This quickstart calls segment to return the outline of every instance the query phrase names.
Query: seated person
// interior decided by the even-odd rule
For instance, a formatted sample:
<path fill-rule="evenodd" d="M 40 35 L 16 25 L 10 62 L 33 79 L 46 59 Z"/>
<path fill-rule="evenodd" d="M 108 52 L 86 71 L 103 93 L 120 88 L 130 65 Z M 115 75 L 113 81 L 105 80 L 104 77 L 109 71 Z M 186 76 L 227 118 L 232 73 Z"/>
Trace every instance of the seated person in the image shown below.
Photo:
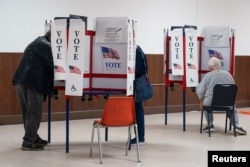
<path fill-rule="evenodd" d="M 210 72 L 206 73 L 199 84 L 196 89 L 196 93 L 200 102 L 201 106 L 201 110 L 203 105 L 211 105 L 213 93 L 213 89 L 216 84 L 233 84 L 235 83 L 233 78 L 230 73 L 220 68 L 220 61 L 217 57 L 213 57 L 209 60 L 208 64 Z M 203 130 L 207 132 L 209 127 L 212 132 L 214 130 L 213 119 L 213 114 L 205 111 L 204 112 L 207 121 L 207 125 Z M 239 126 L 239 120 L 238 113 L 236 107 L 235 108 L 234 113 L 235 121 L 235 125 L 236 130 L 239 134 L 246 135 L 247 133 L 243 128 Z M 208 122 L 208 116 L 210 118 L 209 120 L 212 122 Z M 232 121 L 232 117 L 231 115 L 231 119 Z"/>

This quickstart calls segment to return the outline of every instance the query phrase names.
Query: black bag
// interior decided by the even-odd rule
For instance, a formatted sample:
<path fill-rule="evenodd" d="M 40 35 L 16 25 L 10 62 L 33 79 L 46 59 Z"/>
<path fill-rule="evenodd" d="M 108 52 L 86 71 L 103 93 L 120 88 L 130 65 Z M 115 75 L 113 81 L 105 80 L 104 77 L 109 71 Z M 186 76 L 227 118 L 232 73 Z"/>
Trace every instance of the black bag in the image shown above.
<path fill-rule="evenodd" d="M 153 97 L 154 93 L 153 94 L 153 89 L 150 81 L 147 75 L 143 75 L 142 77 L 135 79 L 135 102 L 140 103 Z"/>

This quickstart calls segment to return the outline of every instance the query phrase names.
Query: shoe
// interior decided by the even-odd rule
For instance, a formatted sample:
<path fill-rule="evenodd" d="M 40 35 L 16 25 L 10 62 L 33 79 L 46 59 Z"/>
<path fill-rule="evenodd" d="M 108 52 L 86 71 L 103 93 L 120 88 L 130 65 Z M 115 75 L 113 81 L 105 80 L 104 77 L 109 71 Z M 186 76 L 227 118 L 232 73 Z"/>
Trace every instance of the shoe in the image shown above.
<path fill-rule="evenodd" d="M 133 145 L 135 145 L 137 143 L 136 138 L 134 138 L 130 140 L 130 144 Z M 140 141 L 139 139 L 139 145 L 145 145 L 145 141 Z"/>
<path fill-rule="evenodd" d="M 44 146 L 48 145 L 48 141 L 43 139 L 38 136 L 37 140 L 35 142 L 36 144 L 40 144 L 40 145 Z"/>
<path fill-rule="evenodd" d="M 241 127 L 235 126 L 236 130 L 237 133 L 241 135 L 246 135 L 248 133 Z"/>
<path fill-rule="evenodd" d="M 34 144 L 30 145 L 26 145 L 28 146 L 22 145 L 22 150 L 25 151 L 43 151 L 44 150 L 44 146 L 40 144 Z"/>
<path fill-rule="evenodd" d="M 210 126 L 206 126 L 203 130 L 203 131 L 208 132 L 209 132 L 209 128 L 210 128 L 210 132 L 214 131 L 214 125 L 208 125 Z"/>

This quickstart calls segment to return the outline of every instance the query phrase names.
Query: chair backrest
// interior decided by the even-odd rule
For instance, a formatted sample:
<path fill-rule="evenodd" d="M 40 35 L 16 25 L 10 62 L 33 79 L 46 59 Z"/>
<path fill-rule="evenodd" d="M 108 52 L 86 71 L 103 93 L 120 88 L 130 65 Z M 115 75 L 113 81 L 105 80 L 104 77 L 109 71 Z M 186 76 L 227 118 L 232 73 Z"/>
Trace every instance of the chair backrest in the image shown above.
<path fill-rule="evenodd" d="M 135 102 L 133 97 L 110 97 L 108 98 L 103 111 L 101 120 L 101 124 L 105 126 L 128 126 L 133 124 L 136 123 L 135 106 Z"/>
<path fill-rule="evenodd" d="M 213 97 L 211 106 L 234 106 L 237 93 L 237 89 L 238 89 L 237 85 L 233 84 L 216 84 L 213 89 Z"/>

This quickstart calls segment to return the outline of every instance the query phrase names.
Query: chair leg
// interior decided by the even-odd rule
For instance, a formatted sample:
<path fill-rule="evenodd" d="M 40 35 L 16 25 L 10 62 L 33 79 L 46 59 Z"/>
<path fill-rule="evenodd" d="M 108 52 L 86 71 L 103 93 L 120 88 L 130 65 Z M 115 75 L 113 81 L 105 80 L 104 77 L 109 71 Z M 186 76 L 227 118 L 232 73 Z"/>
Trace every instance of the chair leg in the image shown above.
<path fill-rule="evenodd" d="M 232 122 L 230 116 L 228 116 L 229 122 L 229 128 L 228 128 L 230 132 L 232 129 Z M 234 116 L 233 115 L 233 117 L 234 117 Z M 233 122 L 233 124 L 234 124 L 234 123 Z"/>
<path fill-rule="evenodd" d="M 203 121 L 203 109 L 201 112 L 201 120 L 200 129 L 200 133 L 202 133 L 202 129 Z"/>
<path fill-rule="evenodd" d="M 233 111 L 234 113 L 234 109 L 232 110 L 233 122 L 233 128 L 235 138 L 236 136 L 236 132 L 235 121 L 235 117 Z"/>
<path fill-rule="evenodd" d="M 228 111 L 226 111 L 226 115 L 225 126 L 225 133 L 227 133 L 227 126 L 228 122 L 227 124 L 228 115 Z"/>
<path fill-rule="evenodd" d="M 232 129 L 232 122 L 230 120 L 229 127 L 230 132 Z"/>
<path fill-rule="evenodd" d="M 210 138 L 211 136 L 210 123 L 210 117 L 208 113 L 213 111 L 207 111 L 208 117 L 207 115 L 208 121 L 208 132 Z"/>
<path fill-rule="evenodd" d="M 108 127 L 105 127 L 105 141 L 108 141 Z"/>
<path fill-rule="evenodd" d="M 139 144 L 138 131 L 137 123 L 136 125 L 135 123 L 135 128 L 136 134 L 135 132 L 136 136 L 136 138 L 137 142 L 136 140 L 137 144 L 136 142 L 137 148 L 137 152 L 138 162 L 142 162 L 140 161 L 140 157 Z"/>
<path fill-rule="evenodd" d="M 227 129 L 228 121 L 229 118 L 230 120 L 229 113 L 231 111 L 226 111 L 226 115 L 225 126 L 225 133 L 227 133 Z M 231 121 L 229 120 L 229 124 L 230 124 L 229 127 L 230 130 L 231 128 Z"/>
<path fill-rule="evenodd" d="M 128 136 L 126 146 L 126 151 L 125 155 L 127 156 L 128 155 L 128 151 L 130 146 L 131 134 L 131 127 L 128 127 Z"/>
<path fill-rule="evenodd" d="M 101 144 L 100 131 L 100 127 L 98 124 L 97 126 L 98 140 L 99 152 L 100 160 L 100 164 L 103 164 L 102 157 L 102 151 Z"/>
<path fill-rule="evenodd" d="M 93 124 L 92 131 L 91 139 L 90 152 L 89 156 L 92 157 L 93 144 L 94 134 L 95 128 L 95 124 Z"/>

